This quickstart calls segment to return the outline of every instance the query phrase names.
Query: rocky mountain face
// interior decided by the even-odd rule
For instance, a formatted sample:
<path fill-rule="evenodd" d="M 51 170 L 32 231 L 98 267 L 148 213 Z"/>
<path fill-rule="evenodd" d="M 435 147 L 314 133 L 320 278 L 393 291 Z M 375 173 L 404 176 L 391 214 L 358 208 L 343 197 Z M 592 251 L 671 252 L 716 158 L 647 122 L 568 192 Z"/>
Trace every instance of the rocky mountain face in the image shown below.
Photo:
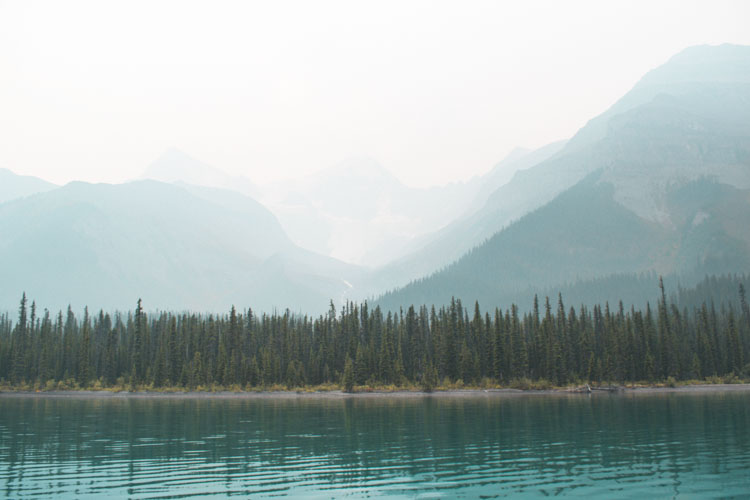
<path fill-rule="evenodd" d="M 485 236 L 488 240 L 445 269 L 390 294 L 382 300 L 389 305 L 414 302 L 443 303 L 454 294 L 467 300 L 480 299 L 491 302 L 534 289 L 539 290 L 620 273 L 669 273 L 687 280 L 708 273 L 741 272 L 750 269 L 750 78 L 750 48 L 725 46 L 688 49 L 651 73 L 610 110 L 590 122 L 555 156 L 529 169 L 519 172 L 509 184 L 496 191 L 481 210 L 443 237 L 446 242 Z"/>
<path fill-rule="evenodd" d="M 748 84 L 750 80 L 750 47 L 723 45 L 718 47 L 702 46 L 689 48 L 676 55 L 665 64 L 647 73 L 637 85 L 609 109 L 591 120 L 562 147 L 541 148 L 537 163 L 515 173 L 511 181 L 492 192 L 483 206 L 434 233 L 421 239 L 422 247 L 382 268 L 375 278 L 381 288 L 394 288 L 446 266 L 526 214 L 543 206 L 593 172 L 601 169 L 606 170 L 605 178 L 616 185 L 616 199 L 650 219 L 657 217 L 664 189 L 674 179 L 682 182 L 702 176 L 721 176 L 720 181 L 743 187 L 742 177 L 748 160 L 716 157 L 737 145 L 741 154 L 748 127 Z M 700 126 L 712 131 L 703 134 L 701 149 L 693 151 L 676 151 L 681 147 L 689 148 L 700 133 Z M 720 140 L 711 135 L 722 135 Z M 722 146 L 717 141 L 727 141 Z"/>

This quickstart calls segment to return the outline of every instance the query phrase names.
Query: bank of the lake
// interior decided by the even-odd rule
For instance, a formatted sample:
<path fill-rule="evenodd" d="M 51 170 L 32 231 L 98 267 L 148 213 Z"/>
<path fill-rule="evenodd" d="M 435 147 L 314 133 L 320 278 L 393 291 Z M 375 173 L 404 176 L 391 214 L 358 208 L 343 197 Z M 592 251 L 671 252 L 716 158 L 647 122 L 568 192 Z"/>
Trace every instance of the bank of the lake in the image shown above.
<path fill-rule="evenodd" d="M 750 392 L 750 384 L 746 383 L 736 384 L 692 384 L 675 386 L 661 385 L 589 386 L 547 389 L 518 389 L 510 388 L 437 390 L 429 392 L 413 390 L 375 390 L 347 392 L 338 389 L 311 391 L 300 390 L 296 391 L 279 390 L 235 391 L 195 391 L 173 390 L 166 391 L 88 390 L 58 390 L 42 391 L 10 390 L 0 391 L 0 397 L 16 397 L 31 398 L 38 397 L 71 398 L 204 398 L 231 399 L 271 399 L 326 398 L 330 399 L 353 398 L 400 398 L 433 397 L 439 398 L 470 397 L 480 398 L 531 395 L 590 395 L 613 394 L 633 395 L 646 394 L 735 392 Z"/>

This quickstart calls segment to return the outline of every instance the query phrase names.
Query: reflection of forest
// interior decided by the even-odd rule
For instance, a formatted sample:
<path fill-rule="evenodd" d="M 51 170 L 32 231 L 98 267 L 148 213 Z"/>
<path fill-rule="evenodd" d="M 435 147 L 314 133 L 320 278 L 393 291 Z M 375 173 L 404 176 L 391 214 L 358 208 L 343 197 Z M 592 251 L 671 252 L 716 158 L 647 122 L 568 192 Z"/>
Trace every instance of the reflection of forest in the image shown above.
<path fill-rule="evenodd" d="M 299 464 L 310 458 L 336 465 L 358 465 L 347 470 L 351 476 L 371 476 L 387 464 L 402 464 L 407 474 L 438 473 L 443 469 L 459 475 L 476 466 L 503 463 L 519 468 L 536 468 L 547 471 L 597 464 L 612 466 L 669 460 L 689 464 L 710 449 L 747 449 L 750 411 L 745 394 L 671 395 L 637 396 L 539 396 L 467 398 L 281 399 L 145 399 L 23 398 L 7 397 L 0 399 L 0 459 L 11 467 L 25 463 L 78 461 L 95 465 L 103 460 L 167 460 L 192 456 L 211 463 L 230 462 L 274 465 Z M 337 481 L 344 479 L 337 470 Z"/>

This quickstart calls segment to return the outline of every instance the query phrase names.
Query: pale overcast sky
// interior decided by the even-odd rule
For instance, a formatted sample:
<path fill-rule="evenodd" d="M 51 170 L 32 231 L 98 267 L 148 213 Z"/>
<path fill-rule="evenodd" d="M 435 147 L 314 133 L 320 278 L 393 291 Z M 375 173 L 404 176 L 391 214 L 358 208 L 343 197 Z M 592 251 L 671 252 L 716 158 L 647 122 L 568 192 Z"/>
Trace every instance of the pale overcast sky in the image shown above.
<path fill-rule="evenodd" d="M 324 169 L 352 156 L 372 156 L 409 185 L 426 186 L 464 179 L 485 172 L 516 146 L 535 147 L 567 137 L 627 92 L 643 74 L 690 44 L 750 43 L 750 1 L 505 2 L 459 1 L 304 1 L 226 2 L 98 1 L 0 2 L 0 166 L 60 183 L 75 179 L 114 182 L 136 177 L 164 150 L 173 146 L 228 172 L 243 174 L 260 184 Z"/>

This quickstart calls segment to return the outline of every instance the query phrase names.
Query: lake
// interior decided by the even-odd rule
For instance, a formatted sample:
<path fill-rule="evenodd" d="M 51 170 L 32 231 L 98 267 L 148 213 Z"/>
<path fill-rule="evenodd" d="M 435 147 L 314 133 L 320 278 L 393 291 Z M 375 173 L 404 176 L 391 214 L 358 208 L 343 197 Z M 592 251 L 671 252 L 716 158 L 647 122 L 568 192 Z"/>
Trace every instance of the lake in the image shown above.
<path fill-rule="evenodd" d="M 329 498 L 336 497 L 473 498 L 570 496 L 600 498 L 713 498 L 750 497 L 750 392 L 702 393 L 486 396 L 456 397 L 304 398 L 244 398 L 24 397 L 8 395 L 0 397 L 0 496 L 56 498 L 184 498 L 202 495 L 208 496 Z"/>

